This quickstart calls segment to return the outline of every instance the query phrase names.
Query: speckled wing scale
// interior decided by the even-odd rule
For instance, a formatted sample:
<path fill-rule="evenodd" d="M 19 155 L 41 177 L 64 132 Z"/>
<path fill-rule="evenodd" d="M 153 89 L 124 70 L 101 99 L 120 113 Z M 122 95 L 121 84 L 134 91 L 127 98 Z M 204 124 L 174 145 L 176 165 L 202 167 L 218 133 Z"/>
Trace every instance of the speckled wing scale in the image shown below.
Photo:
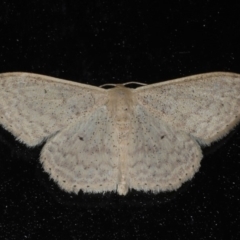
<path fill-rule="evenodd" d="M 40 75 L 25 73 L 10 73 L 0 74 L 0 123 L 20 141 L 29 146 L 35 146 L 46 140 L 46 143 L 42 150 L 40 160 L 44 169 L 64 191 L 77 193 L 80 189 L 86 192 L 94 192 L 117 191 L 120 195 L 124 195 L 131 189 L 156 192 L 177 189 L 184 182 L 192 178 L 199 168 L 202 157 L 200 145 L 208 145 L 226 135 L 240 120 L 240 75 L 231 73 L 214 73 L 202 74 L 132 89 L 119 85 L 109 90 Z"/>
<path fill-rule="evenodd" d="M 58 134 L 57 134 L 46 143 L 41 154 L 41 161 L 45 169 L 61 187 L 67 191 L 77 193 L 80 189 L 86 192 L 95 192 L 116 191 L 118 175 L 118 156 L 119 152 L 116 133 L 114 131 L 114 122 L 108 116 L 106 107 L 101 106 L 92 113 L 83 117 L 73 124 L 70 125 Z"/>
<path fill-rule="evenodd" d="M 167 123 L 156 117 L 149 112 L 140 105 L 135 108 L 135 113 L 136 123 L 133 127 L 130 134 L 130 140 L 131 144 L 129 150 L 129 171 L 130 187 L 138 190 L 151 191 L 156 192 L 176 189 L 181 186 L 182 183 L 191 178 L 199 168 L 202 155 L 200 147 L 194 139 L 184 132 L 175 129 L 167 124 Z"/>
<path fill-rule="evenodd" d="M 204 145 L 208 145 L 226 135 L 240 120 L 240 75 L 238 74 L 222 72 L 212 72 L 214 73 L 201 74 L 192 76 L 150 85 L 136 89 L 136 93 L 139 104 L 145 106 L 151 113 L 153 115 L 161 119 L 176 129 L 183 131 L 193 136 L 200 143 Z"/>
<path fill-rule="evenodd" d="M 44 140 L 48 140 L 41 153 L 40 161 L 42 162 L 44 170 L 49 173 L 51 178 L 55 180 L 61 188 L 69 192 L 78 192 L 80 189 L 91 192 L 112 191 L 116 190 L 117 180 L 117 157 L 118 151 L 116 147 L 113 125 L 113 121 L 107 117 L 107 110 L 105 105 L 107 100 L 106 90 L 100 88 L 62 80 L 45 76 L 27 73 L 8 73 L 4 74 L 0 74 L 0 121 L 3 127 L 9 131 L 20 141 L 29 146 L 34 146 L 39 144 Z M 107 171 L 109 166 L 111 171 Z"/>
<path fill-rule="evenodd" d="M 4 74 L 0 74 L 0 122 L 2 126 L 8 130 L 20 141 L 29 146 L 35 146 L 40 143 L 45 139 L 81 118 L 89 112 L 93 112 L 97 109 L 99 105 L 102 105 L 108 100 L 104 89 L 63 80 L 41 75 L 26 73 L 6 73 Z"/>
<path fill-rule="evenodd" d="M 132 183 L 131 187 L 136 189 L 151 190 L 155 192 L 176 189 L 185 181 L 192 178 L 195 172 L 199 169 L 202 156 L 201 150 L 199 145 L 208 145 L 226 135 L 240 120 L 240 75 L 231 73 L 217 72 L 215 73 L 202 74 L 146 86 L 134 90 L 134 95 L 136 99 L 135 115 L 138 123 L 134 125 L 134 129 L 131 135 L 134 140 L 132 141 L 130 163 L 129 170 Z M 138 141 L 135 141 L 137 135 Z"/>

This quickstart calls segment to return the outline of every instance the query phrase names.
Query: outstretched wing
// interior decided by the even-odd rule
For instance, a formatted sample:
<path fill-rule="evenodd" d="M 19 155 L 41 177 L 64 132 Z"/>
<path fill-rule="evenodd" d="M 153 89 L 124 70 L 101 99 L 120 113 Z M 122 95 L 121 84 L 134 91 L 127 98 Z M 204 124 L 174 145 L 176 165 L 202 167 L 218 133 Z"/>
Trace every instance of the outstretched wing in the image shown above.
<path fill-rule="evenodd" d="M 14 135 L 18 140 L 23 142 L 29 146 L 34 146 L 40 143 L 48 137 L 59 131 L 68 125 L 76 121 L 78 118 L 95 111 L 100 106 L 106 102 L 106 90 L 91 86 L 67 81 L 41 75 L 26 73 L 8 73 L 4 74 L 0 74 L 0 124 Z"/>
<path fill-rule="evenodd" d="M 128 166 L 129 182 L 130 188 L 133 188 L 137 190 L 151 191 L 156 192 L 176 189 L 180 187 L 182 183 L 192 178 L 194 174 L 198 171 L 202 157 L 201 149 L 197 142 L 190 136 L 183 132 L 176 130 L 160 119 L 154 116 L 146 109 L 142 106 L 138 105 L 134 107 L 134 117 L 131 132 L 129 136 L 129 157 Z"/>
<path fill-rule="evenodd" d="M 118 163 L 119 151 L 118 136 L 115 130 L 114 122 L 109 115 L 106 106 L 102 106 L 90 115 L 82 118 L 77 122 L 70 125 L 62 131 L 58 133 L 47 141 L 41 153 L 41 157 L 40 159 L 46 172 L 56 181 L 61 188 L 68 192 L 73 192 L 77 193 L 80 189 L 86 192 L 95 192 L 116 191 L 118 178 Z"/>
<path fill-rule="evenodd" d="M 160 83 L 137 88 L 134 92 L 138 103 L 146 107 L 151 114 L 167 123 L 168 125 L 173 127 L 178 130 L 182 130 L 192 135 L 202 144 L 209 145 L 210 143 L 219 139 L 228 133 L 240 120 L 240 75 L 231 73 L 217 72 L 215 73 L 202 74 L 179 79 Z"/>

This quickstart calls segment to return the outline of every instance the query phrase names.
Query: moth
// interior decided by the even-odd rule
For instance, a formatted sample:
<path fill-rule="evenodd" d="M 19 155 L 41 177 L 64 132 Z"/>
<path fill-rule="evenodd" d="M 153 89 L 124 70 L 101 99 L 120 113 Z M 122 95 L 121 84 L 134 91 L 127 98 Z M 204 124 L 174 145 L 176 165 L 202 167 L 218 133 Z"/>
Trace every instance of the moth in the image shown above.
<path fill-rule="evenodd" d="M 85 192 L 97 192 L 116 191 L 121 195 L 126 195 L 129 189 L 157 192 L 177 189 L 186 181 L 192 178 L 199 168 L 202 157 L 201 146 L 210 144 L 226 135 L 236 125 L 240 122 L 240 75 L 232 73 L 220 72 L 207 73 L 139 87 L 135 89 L 129 88 L 122 84 L 116 84 L 112 89 L 107 89 L 36 74 L 15 72 L 0 74 L 0 124 L 15 136 L 17 140 L 31 147 L 46 142 L 41 152 L 40 160 L 44 169 L 49 175 L 64 191 L 78 193 L 79 189 Z"/>

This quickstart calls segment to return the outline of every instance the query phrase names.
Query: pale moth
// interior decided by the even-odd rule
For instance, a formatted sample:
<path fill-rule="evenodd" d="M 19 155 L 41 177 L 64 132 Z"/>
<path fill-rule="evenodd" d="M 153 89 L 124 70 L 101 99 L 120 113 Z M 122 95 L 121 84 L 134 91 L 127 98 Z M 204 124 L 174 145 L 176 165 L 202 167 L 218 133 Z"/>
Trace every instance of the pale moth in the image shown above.
<path fill-rule="evenodd" d="M 123 85 L 117 85 L 113 88 L 106 89 L 40 75 L 28 73 L 8 73 L 0 74 L 0 124 L 11 133 L 20 141 L 32 147 L 46 141 L 41 153 L 40 160 L 44 169 L 59 186 L 66 191 L 77 193 L 80 189 L 84 192 L 97 192 L 116 191 L 121 195 L 125 195 L 131 189 L 156 192 L 177 189 L 186 181 L 192 178 L 199 168 L 202 155 L 200 145 L 208 145 L 226 135 L 240 120 L 240 75 L 232 73 L 214 72 L 139 87 L 135 89 L 128 88 Z"/>

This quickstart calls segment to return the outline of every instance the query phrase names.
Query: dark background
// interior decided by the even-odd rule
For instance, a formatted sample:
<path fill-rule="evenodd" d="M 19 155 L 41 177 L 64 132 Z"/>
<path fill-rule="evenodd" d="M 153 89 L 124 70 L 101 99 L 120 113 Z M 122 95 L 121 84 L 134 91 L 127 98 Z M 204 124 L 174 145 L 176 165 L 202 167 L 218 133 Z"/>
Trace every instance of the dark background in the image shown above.
<path fill-rule="evenodd" d="M 216 71 L 227 71 L 240 73 L 240 13 L 240 3 L 205 1 L 201 0 L 191 1 L 76 1 L 60 0 L 56 1 L 37 0 L 33 1 L 0 1 L 0 73 L 18 71 L 37 73 L 99 86 L 104 83 L 118 83 L 132 81 L 151 83 L 201 73 Z M 69 239 L 73 240 L 84 239 L 166 239 L 240 239 L 240 132 L 239 128 L 232 131 L 230 135 L 211 147 L 204 149 L 204 157 L 201 163 L 201 168 L 194 178 L 176 192 L 155 194 L 132 191 L 125 197 L 121 197 L 114 193 L 102 194 L 87 194 L 71 195 L 60 190 L 42 170 L 38 159 L 42 146 L 31 149 L 15 141 L 11 134 L 0 127 L 0 239 Z"/>

